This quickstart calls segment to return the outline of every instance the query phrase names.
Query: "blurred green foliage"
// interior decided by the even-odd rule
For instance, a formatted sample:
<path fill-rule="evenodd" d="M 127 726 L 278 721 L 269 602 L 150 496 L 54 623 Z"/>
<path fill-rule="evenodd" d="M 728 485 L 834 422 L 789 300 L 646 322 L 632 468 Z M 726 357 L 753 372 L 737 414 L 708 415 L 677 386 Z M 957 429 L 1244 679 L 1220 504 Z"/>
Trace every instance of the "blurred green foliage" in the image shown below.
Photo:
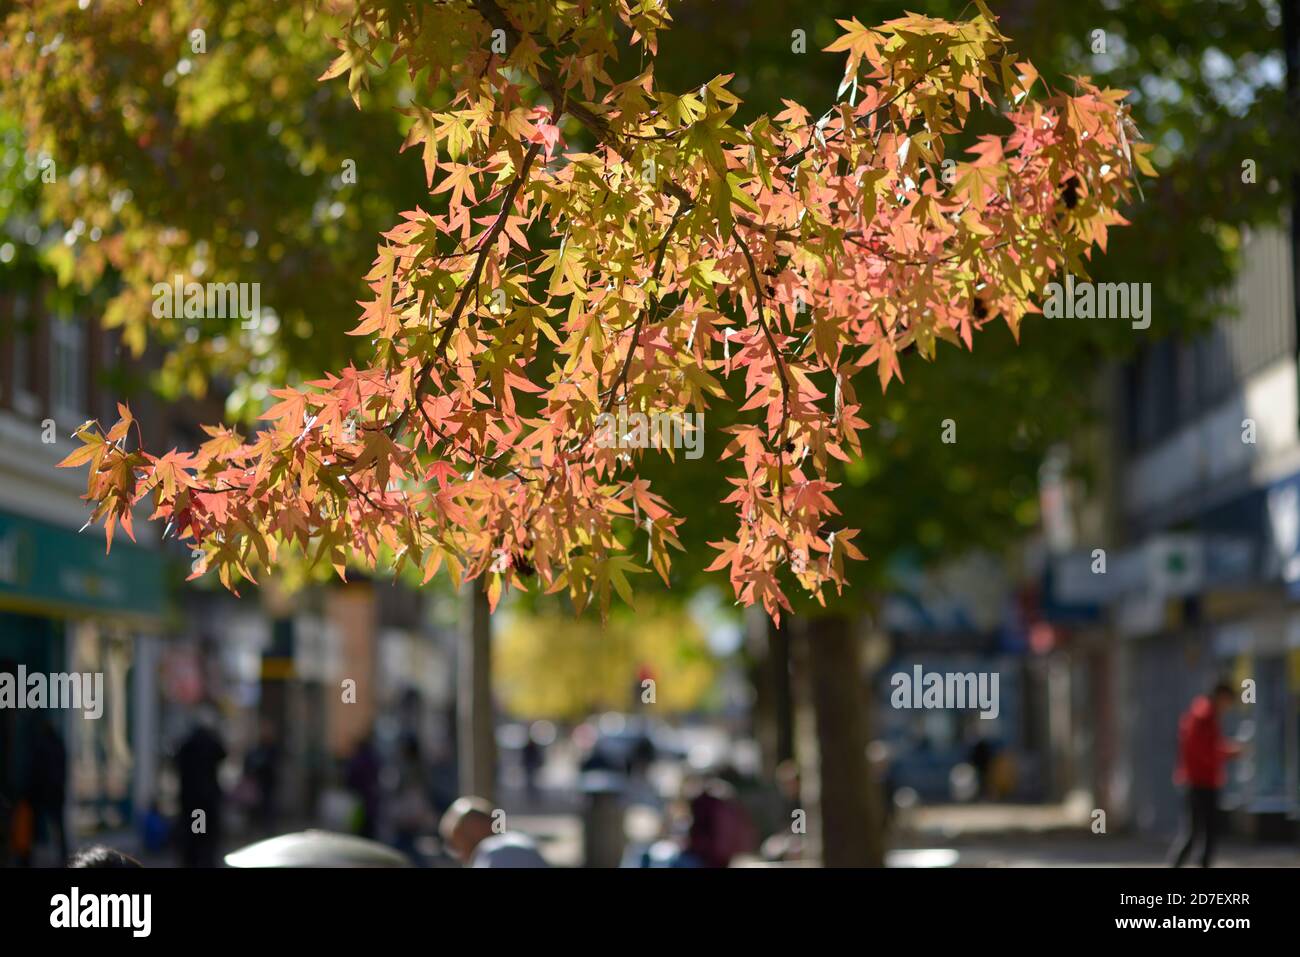
<path fill-rule="evenodd" d="M 399 70 L 378 79 L 359 112 L 344 87 L 315 80 L 331 59 L 330 22 L 312 3 L 243 1 L 137 3 L 133 0 L 51 0 L 38 4 L 0 4 L 5 40 L 0 52 L 1 106 L 26 135 L 15 147 L 27 163 L 43 154 L 53 160 L 56 179 L 34 190 L 0 193 L 7 239 L 30 248 L 65 287 L 108 293 L 102 316 L 138 355 L 149 340 L 165 347 L 165 359 L 155 383 L 165 395 L 202 394 L 212 380 L 235 391 L 234 412 L 259 412 L 266 388 L 299 375 L 314 375 L 365 354 L 365 343 L 348 338 L 379 234 L 424 196 L 418 157 L 398 154 L 406 121 L 395 109 L 409 82 Z M 240 320 L 159 319 L 152 315 L 154 282 L 170 283 L 176 274 L 188 281 L 260 283 L 260 302 L 277 316 L 260 330 L 244 330 Z M 26 233 L 32 213 L 48 226 L 34 244 Z M 344 181 L 345 162 L 355 163 L 355 184 Z M 0 283 L 18 279 L 5 269 Z"/>

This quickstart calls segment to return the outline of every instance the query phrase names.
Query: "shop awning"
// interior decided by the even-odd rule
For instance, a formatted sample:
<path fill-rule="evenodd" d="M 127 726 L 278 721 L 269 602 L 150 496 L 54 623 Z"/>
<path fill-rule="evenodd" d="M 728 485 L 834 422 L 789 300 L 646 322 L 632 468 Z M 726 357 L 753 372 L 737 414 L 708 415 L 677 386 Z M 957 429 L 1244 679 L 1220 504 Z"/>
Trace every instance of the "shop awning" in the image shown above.
<path fill-rule="evenodd" d="M 120 534 L 115 537 L 112 552 L 106 553 L 103 533 L 98 528 L 81 533 L 0 510 L 0 609 L 54 615 L 108 613 L 155 618 L 163 615 L 165 600 L 164 561 L 160 553 L 131 543 Z"/>

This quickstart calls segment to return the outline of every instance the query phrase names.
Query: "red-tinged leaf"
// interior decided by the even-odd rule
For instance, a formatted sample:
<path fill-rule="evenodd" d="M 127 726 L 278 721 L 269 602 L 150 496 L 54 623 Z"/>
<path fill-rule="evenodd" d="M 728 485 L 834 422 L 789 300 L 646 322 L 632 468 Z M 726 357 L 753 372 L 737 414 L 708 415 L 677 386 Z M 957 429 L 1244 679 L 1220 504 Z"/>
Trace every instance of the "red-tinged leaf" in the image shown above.
<path fill-rule="evenodd" d="M 735 543 L 723 542 L 716 543 L 710 542 L 709 545 L 714 548 L 719 549 L 720 553 L 710 565 L 704 570 L 708 572 L 716 571 L 734 563 L 737 547 Z"/>
<path fill-rule="evenodd" d="M 286 419 L 291 428 L 298 428 L 304 421 L 307 402 L 307 396 L 295 390 L 273 390 L 271 394 L 283 400 L 273 405 L 260 416 L 261 419 L 271 421 Z"/>

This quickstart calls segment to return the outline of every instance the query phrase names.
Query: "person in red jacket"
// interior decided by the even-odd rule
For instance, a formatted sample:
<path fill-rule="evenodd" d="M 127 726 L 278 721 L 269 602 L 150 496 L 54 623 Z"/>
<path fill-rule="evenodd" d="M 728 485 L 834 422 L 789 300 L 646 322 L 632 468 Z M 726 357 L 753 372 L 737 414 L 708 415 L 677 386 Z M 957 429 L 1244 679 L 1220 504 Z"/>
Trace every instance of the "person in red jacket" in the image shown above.
<path fill-rule="evenodd" d="M 1210 866 L 1219 824 L 1219 793 L 1226 781 L 1225 762 L 1239 753 L 1241 747 L 1223 737 L 1220 728 L 1220 717 L 1230 710 L 1236 701 L 1231 685 L 1219 682 L 1210 695 L 1197 696 L 1182 716 L 1179 725 L 1178 760 L 1174 781 L 1186 789 L 1188 809 L 1187 825 L 1175 844 L 1172 866 L 1180 868 L 1185 862 L 1198 838 L 1202 843 L 1201 865 Z"/>

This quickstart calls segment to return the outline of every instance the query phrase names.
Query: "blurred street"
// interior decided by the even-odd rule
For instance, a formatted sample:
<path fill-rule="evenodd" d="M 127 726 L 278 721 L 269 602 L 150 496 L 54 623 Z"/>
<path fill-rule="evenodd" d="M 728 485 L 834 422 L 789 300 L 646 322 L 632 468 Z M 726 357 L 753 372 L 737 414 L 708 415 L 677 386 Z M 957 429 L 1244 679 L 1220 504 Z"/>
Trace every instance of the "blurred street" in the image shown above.
<path fill-rule="evenodd" d="M 1090 832 L 1087 808 L 1077 800 L 1058 804 L 990 802 L 917 806 L 896 811 L 885 866 L 898 868 L 1067 867 L 1166 867 L 1170 841 L 1137 834 L 1097 834 Z M 532 838 L 550 866 L 579 867 L 584 865 L 584 818 L 587 810 L 580 789 L 580 755 L 570 743 L 556 743 L 536 775 L 530 791 L 522 765 L 506 768 L 502 776 L 502 805 L 508 809 L 509 827 Z M 683 760 L 654 761 L 644 780 L 629 790 L 622 810 L 624 836 L 629 844 L 650 843 L 665 830 L 672 795 L 677 794 L 690 771 Z M 1254 867 L 1300 867 L 1300 855 L 1292 847 L 1230 839 L 1222 844 L 1214 866 L 1221 868 Z M 101 834 L 102 841 L 137 858 L 148 867 L 170 867 L 176 862 L 170 853 L 145 847 L 138 834 L 123 831 Z M 427 835 L 407 850 L 428 866 L 452 866 L 436 836 Z M 715 728 L 701 728 L 686 736 L 694 741 L 696 759 L 726 746 L 726 737 Z M 758 854 L 740 854 L 732 866 L 774 866 Z M 783 866 L 817 866 L 816 858 L 785 861 Z M 244 840 L 228 839 L 224 851 L 235 850 Z M 299 826 L 310 827 L 319 822 L 303 820 Z"/>

